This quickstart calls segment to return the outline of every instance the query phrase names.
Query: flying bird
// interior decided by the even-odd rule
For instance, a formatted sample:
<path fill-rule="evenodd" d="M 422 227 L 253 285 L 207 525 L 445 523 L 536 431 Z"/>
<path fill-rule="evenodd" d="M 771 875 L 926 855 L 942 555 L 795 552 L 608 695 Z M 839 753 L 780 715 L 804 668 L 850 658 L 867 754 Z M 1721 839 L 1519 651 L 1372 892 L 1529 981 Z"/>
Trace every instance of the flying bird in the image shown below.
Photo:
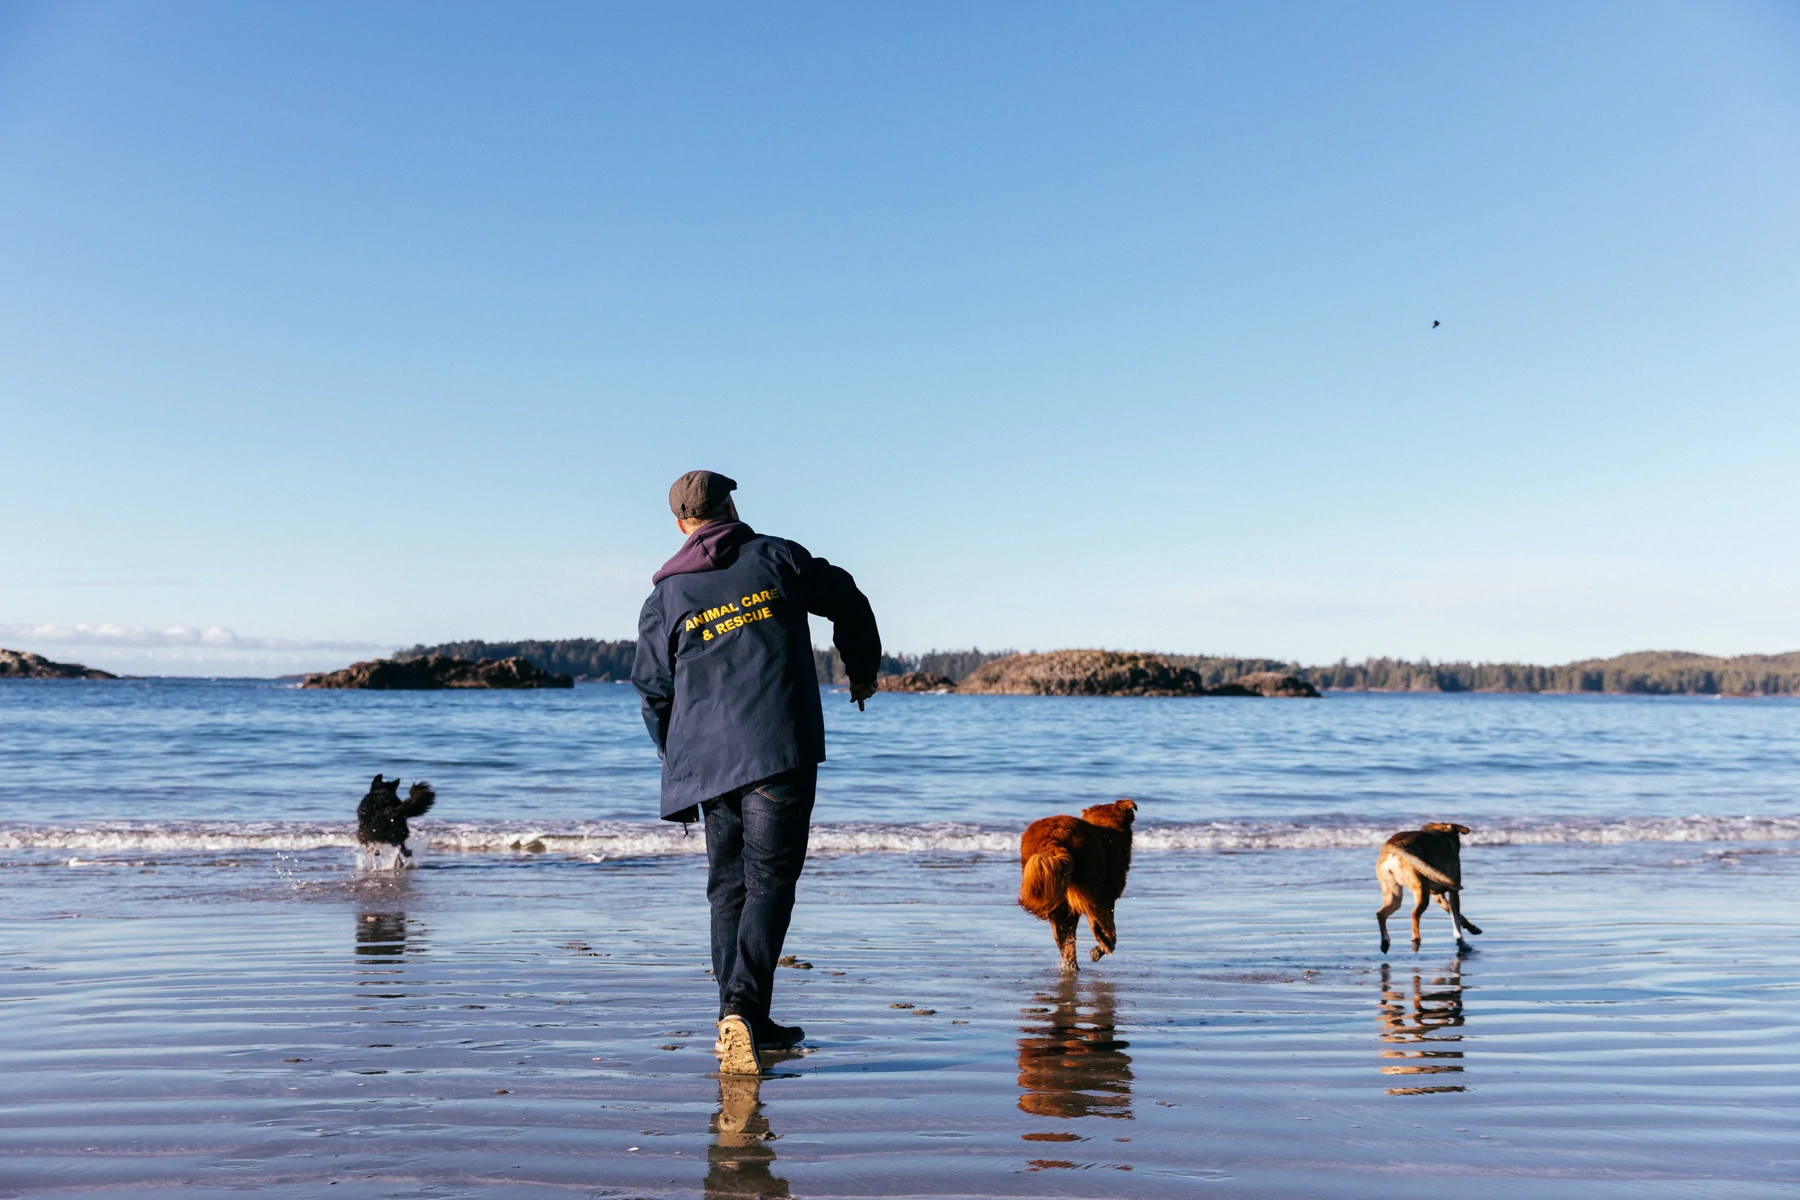
<path fill-rule="evenodd" d="M 1437 320 L 1433 320 L 1431 328 L 1438 328 L 1441 322 Z"/>

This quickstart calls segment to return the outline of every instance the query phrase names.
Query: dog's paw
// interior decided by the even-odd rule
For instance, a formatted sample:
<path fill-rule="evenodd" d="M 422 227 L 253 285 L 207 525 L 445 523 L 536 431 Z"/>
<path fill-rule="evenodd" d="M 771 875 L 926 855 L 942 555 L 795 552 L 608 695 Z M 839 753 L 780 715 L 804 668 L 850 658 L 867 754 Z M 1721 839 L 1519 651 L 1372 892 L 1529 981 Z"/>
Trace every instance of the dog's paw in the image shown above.
<path fill-rule="evenodd" d="M 1091 962 L 1098 962 L 1107 952 L 1102 947 L 1096 946 L 1090 949 L 1089 957 Z"/>
<path fill-rule="evenodd" d="M 1061 964 L 1061 969 L 1064 974 L 1073 974 L 1078 973 L 1079 969 L 1078 964 L 1072 959 L 1064 959 Z"/>
<path fill-rule="evenodd" d="M 1390 940 L 1384 937 L 1381 941 L 1380 948 L 1381 953 L 1385 954 L 1389 952 L 1390 948 Z"/>
<path fill-rule="evenodd" d="M 1412 942 L 1412 950 L 1416 953 L 1421 949 L 1421 941 L 1415 938 Z"/>

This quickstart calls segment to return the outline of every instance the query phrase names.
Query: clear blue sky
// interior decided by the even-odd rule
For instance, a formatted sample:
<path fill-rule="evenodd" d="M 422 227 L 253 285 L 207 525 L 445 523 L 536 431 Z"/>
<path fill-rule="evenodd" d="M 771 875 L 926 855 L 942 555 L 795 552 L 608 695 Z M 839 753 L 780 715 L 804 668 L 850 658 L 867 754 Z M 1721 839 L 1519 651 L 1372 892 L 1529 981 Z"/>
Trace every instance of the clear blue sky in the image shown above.
<path fill-rule="evenodd" d="M 631 636 L 650 573 L 680 542 L 664 501 L 671 478 L 699 465 L 735 476 L 745 519 L 849 567 L 872 595 L 890 648 L 1111 646 L 1323 660 L 1377 654 L 1560 660 L 1652 647 L 1730 652 L 1800 648 L 1800 10 L 1779 4 L 555 6 L 57 2 L 0 7 L 0 643 L 134 670 L 268 672 L 345 662 L 374 648 L 460 637 Z"/>

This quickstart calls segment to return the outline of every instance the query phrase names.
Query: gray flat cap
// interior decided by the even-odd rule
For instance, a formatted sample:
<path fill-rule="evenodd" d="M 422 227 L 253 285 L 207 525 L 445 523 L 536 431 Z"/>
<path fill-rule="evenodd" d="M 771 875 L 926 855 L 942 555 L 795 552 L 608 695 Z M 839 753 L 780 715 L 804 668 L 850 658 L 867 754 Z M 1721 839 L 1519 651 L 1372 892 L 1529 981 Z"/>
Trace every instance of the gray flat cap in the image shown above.
<path fill-rule="evenodd" d="M 679 519 L 712 519 L 722 514 L 730 501 L 730 493 L 738 487 L 737 482 L 719 473 L 703 470 L 695 470 L 682 475 L 671 487 L 669 499 L 671 509 Z"/>

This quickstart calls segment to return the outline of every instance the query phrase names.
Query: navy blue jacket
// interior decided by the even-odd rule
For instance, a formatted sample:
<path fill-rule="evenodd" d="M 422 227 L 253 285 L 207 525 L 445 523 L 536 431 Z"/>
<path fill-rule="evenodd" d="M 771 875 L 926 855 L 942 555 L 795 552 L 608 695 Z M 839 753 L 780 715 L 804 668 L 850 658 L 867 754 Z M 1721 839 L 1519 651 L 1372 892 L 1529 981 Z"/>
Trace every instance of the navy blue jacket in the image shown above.
<path fill-rule="evenodd" d="M 784 539 L 759 535 L 741 522 L 715 522 L 702 527 L 656 576 L 655 588 L 641 610 L 633 677 L 648 728 L 662 759 L 661 817 L 691 820 L 690 807 L 735 789 L 825 759 L 824 726 L 807 613 L 833 621 L 835 643 L 852 682 L 873 683 L 881 660 L 879 635 L 872 609 L 850 574 Z"/>

